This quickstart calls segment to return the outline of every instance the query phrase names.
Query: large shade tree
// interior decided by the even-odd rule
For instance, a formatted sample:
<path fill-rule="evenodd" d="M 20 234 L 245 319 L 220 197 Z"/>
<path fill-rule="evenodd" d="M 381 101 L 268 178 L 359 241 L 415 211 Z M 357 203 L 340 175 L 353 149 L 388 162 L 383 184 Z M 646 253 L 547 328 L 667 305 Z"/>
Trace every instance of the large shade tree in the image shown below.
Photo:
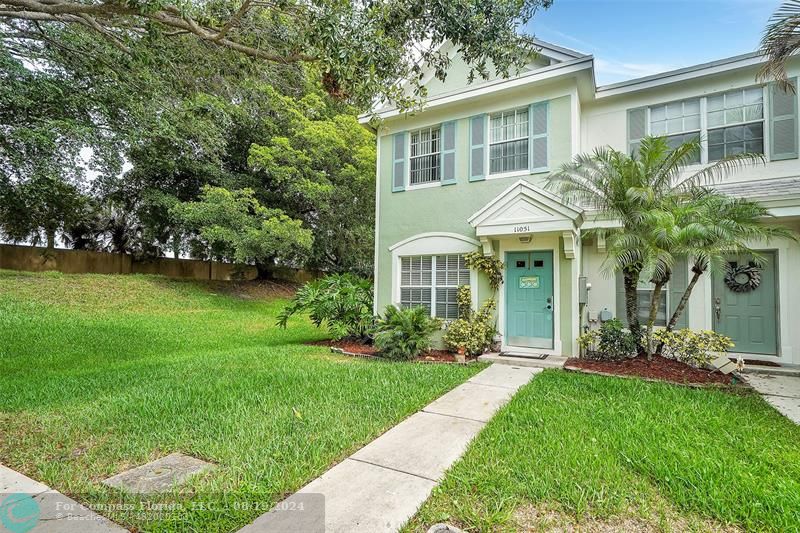
<path fill-rule="evenodd" d="M 0 36 L 16 50 L 52 41 L 61 42 L 65 28 L 70 32 L 82 32 L 106 43 L 124 55 L 135 56 L 141 52 L 140 43 L 158 35 L 174 41 L 191 39 L 208 48 L 221 48 L 264 63 L 309 65 L 328 93 L 365 108 L 376 99 L 390 99 L 405 105 L 425 94 L 421 84 L 423 64 L 431 65 L 436 76 L 444 78 L 450 59 L 438 48 L 448 39 L 461 50 L 473 76 L 487 76 L 491 68 L 505 75 L 523 66 L 533 46 L 532 40 L 518 31 L 539 10 L 550 6 L 553 0 L 435 0 L 427 2 L 412 0 L 386 0 L 366 2 L 328 2 L 226 0 L 121 2 L 102 0 L 1 0 L 0 5 Z M 180 65 L 189 70 L 195 65 Z"/>

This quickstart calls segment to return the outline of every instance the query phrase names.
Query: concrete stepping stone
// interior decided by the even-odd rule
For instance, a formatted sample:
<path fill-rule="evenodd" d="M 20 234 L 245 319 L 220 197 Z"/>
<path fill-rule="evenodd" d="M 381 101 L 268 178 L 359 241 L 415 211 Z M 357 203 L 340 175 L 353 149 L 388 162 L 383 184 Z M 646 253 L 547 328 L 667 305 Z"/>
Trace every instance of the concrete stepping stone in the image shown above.
<path fill-rule="evenodd" d="M 194 475 L 212 469 L 214 465 L 193 457 L 179 453 L 174 453 L 151 462 L 126 471 L 106 479 L 102 483 L 108 486 L 116 488 L 132 493 L 144 494 L 170 491 Z"/>

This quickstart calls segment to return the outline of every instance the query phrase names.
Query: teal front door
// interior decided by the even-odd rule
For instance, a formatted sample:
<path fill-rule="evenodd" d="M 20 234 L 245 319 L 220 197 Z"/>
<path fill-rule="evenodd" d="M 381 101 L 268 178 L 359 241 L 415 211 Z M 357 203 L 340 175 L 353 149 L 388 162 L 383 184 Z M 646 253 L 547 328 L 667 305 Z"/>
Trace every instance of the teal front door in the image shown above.
<path fill-rule="evenodd" d="M 512 346 L 552 349 L 554 333 L 553 318 L 554 314 L 553 273 L 553 253 L 548 252 L 514 252 L 506 254 L 506 344 Z"/>
<path fill-rule="evenodd" d="M 726 275 L 715 275 L 713 283 L 712 308 L 715 331 L 731 338 L 735 344 L 731 351 L 735 353 L 777 355 L 777 347 L 776 264 L 776 257 L 774 253 L 764 253 L 768 262 L 757 270 L 760 274 L 760 282 L 754 288 L 747 273 L 741 273 L 726 280 Z M 747 256 L 733 256 L 727 259 L 731 268 L 752 266 Z"/>

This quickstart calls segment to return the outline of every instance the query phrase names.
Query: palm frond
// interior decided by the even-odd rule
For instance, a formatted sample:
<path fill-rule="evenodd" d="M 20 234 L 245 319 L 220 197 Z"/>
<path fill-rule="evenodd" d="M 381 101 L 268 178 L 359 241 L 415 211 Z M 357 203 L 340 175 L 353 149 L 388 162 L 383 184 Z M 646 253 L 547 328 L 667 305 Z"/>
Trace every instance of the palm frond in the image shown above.
<path fill-rule="evenodd" d="M 777 81 L 783 90 L 795 91 L 794 86 L 789 83 L 786 74 L 785 65 L 790 56 L 800 49 L 800 0 L 787 0 L 775 12 L 770 19 L 761 41 L 759 51 L 766 57 L 767 61 L 758 74 L 758 79 L 762 81 L 773 79 Z"/>

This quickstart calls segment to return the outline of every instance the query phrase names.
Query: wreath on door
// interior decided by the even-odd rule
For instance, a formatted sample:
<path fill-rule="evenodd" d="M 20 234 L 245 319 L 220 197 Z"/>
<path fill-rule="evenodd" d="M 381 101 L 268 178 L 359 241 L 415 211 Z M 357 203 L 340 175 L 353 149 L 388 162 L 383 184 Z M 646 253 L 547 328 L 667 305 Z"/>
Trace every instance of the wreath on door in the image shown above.
<path fill-rule="evenodd" d="M 736 267 L 730 268 L 724 279 L 724 281 L 730 290 L 737 293 L 744 293 L 749 292 L 758 288 L 761 282 L 761 269 L 753 265 L 742 265 Z"/>

